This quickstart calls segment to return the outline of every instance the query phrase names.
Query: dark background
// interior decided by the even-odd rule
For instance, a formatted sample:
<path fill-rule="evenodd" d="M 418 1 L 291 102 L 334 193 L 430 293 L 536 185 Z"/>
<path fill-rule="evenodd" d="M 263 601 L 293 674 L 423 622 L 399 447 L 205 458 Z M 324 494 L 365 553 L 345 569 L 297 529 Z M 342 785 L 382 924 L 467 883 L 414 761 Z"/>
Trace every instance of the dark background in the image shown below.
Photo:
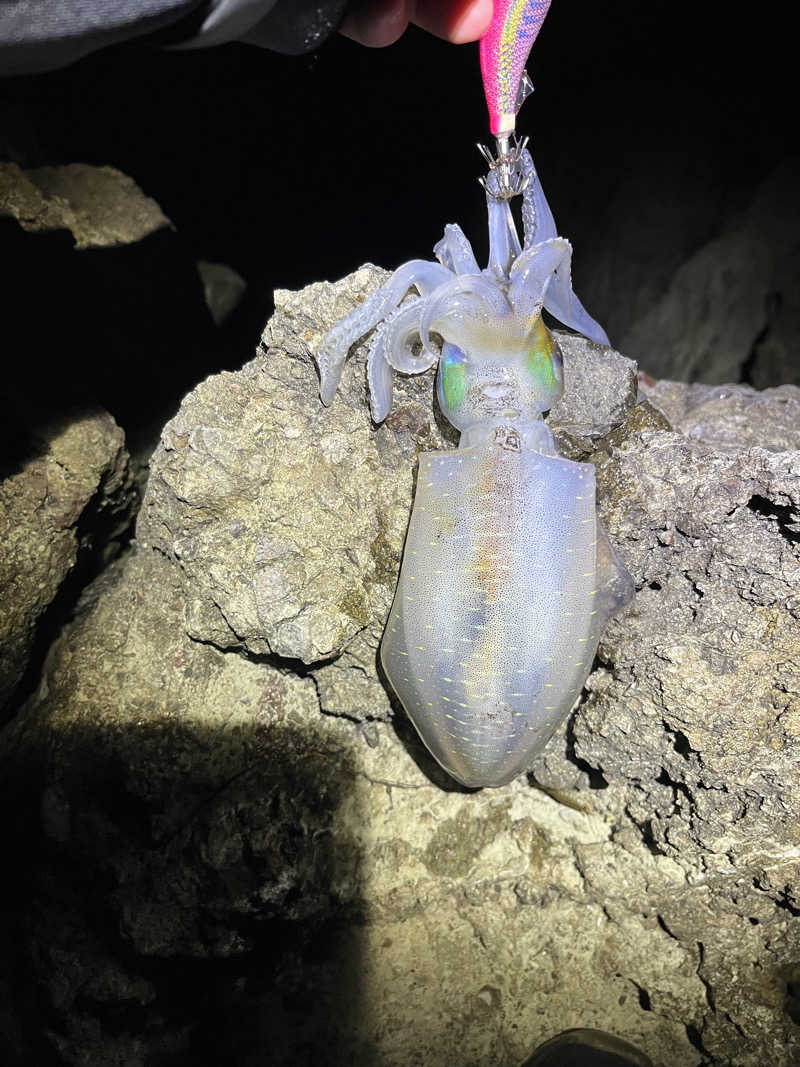
<path fill-rule="evenodd" d="M 344 273 L 368 258 L 388 266 L 429 251 L 446 221 L 458 218 L 481 228 L 483 199 L 472 177 L 483 171 L 473 143 L 488 137 L 475 45 L 453 47 L 412 27 L 401 41 L 387 49 L 369 50 L 337 35 L 310 57 L 285 57 L 240 44 L 187 52 L 166 52 L 138 44 L 104 50 L 62 71 L 6 81 L 5 87 L 36 128 L 40 155 L 49 162 L 111 163 L 137 179 L 205 258 L 224 260 L 252 279 L 266 271 L 288 287 Z M 669 154 L 687 154 L 697 133 L 730 152 L 731 172 L 724 176 L 737 184 L 784 153 L 796 122 L 788 43 L 777 5 L 752 5 L 749 20 L 733 14 L 737 6 L 613 0 L 605 4 L 555 0 L 528 64 L 537 90 L 520 115 L 520 128 L 531 135 L 538 167 L 559 217 L 570 211 L 554 180 L 565 170 L 582 176 L 574 184 L 600 213 L 608 177 L 633 148 L 654 155 L 660 140 Z"/>
<path fill-rule="evenodd" d="M 473 144 L 488 134 L 475 44 L 455 48 L 412 27 L 398 44 L 371 51 L 337 35 L 312 57 L 286 57 L 239 44 L 188 52 L 167 52 L 140 43 L 107 49 L 60 71 L 6 80 L 0 87 L 3 154 L 25 166 L 72 162 L 114 165 L 135 179 L 173 221 L 188 258 L 226 262 L 247 278 L 249 295 L 227 329 L 210 343 L 174 321 L 183 315 L 174 273 L 159 280 L 159 295 L 127 309 L 127 319 L 149 317 L 151 332 L 170 337 L 168 362 L 186 365 L 170 388 L 170 404 L 201 375 L 220 366 L 236 367 L 249 357 L 271 307 L 272 289 L 340 277 L 367 260 L 392 268 L 410 257 L 429 257 L 446 221 L 459 221 L 485 256 L 484 201 L 476 179 L 483 166 Z M 555 0 L 528 64 L 536 90 L 523 109 L 518 126 L 531 136 L 534 157 L 561 231 L 574 245 L 576 290 L 614 339 L 624 335 L 635 305 L 648 299 L 639 279 L 657 287 L 682 258 L 711 237 L 734 212 L 745 210 L 759 181 L 794 149 L 794 91 L 789 35 L 777 4 L 751 5 L 746 19 L 733 4 L 680 4 L 618 0 L 603 4 Z M 26 357 L 59 363 L 34 319 L 42 315 L 42 286 L 34 294 L 13 291 L 9 302 L 25 308 Z M 72 345 L 91 341 L 96 313 L 85 308 L 77 325 L 68 326 L 69 306 L 52 311 L 50 336 Z M 126 401 L 99 390 L 100 398 L 124 423 Z M 104 332 L 99 359 L 108 361 L 110 325 Z M 177 352 L 181 335 L 193 351 Z"/>

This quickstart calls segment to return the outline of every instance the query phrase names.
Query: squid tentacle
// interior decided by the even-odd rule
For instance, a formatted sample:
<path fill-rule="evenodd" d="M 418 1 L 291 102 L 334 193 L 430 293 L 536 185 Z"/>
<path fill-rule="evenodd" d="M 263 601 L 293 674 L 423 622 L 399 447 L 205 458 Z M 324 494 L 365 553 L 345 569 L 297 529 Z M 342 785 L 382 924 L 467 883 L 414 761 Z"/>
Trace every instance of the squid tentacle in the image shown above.
<path fill-rule="evenodd" d="M 492 185 L 489 181 L 487 191 L 487 202 L 489 225 L 489 239 L 490 249 L 488 269 L 501 281 L 507 280 L 511 266 L 522 250 L 508 199 L 499 199 L 492 195 Z M 491 177 L 496 188 L 498 180 L 497 176 L 493 171 Z"/>
<path fill-rule="evenodd" d="M 474 275 L 480 273 L 480 268 L 470 243 L 459 224 L 446 224 L 443 237 L 434 248 L 434 253 L 439 261 L 448 271 L 457 275 Z"/>
<path fill-rule="evenodd" d="M 394 373 L 384 355 L 386 324 L 381 322 L 377 328 L 367 359 L 367 377 L 370 406 L 373 420 L 377 423 L 383 422 L 391 410 L 393 398 L 393 385 Z"/>
<path fill-rule="evenodd" d="M 551 276 L 565 258 L 569 256 L 571 249 L 566 239 L 557 238 L 546 242 L 542 242 L 524 251 L 514 264 L 510 273 L 509 299 L 514 309 L 515 315 L 528 325 L 541 311 Z"/>
<path fill-rule="evenodd" d="M 325 407 L 331 404 L 339 385 L 345 359 L 352 345 L 379 322 L 382 317 L 385 299 L 385 289 L 379 289 L 364 301 L 360 306 L 337 322 L 324 336 L 315 354 L 320 376 L 320 397 Z"/>
<path fill-rule="evenodd" d="M 419 339 L 420 327 L 420 319 L 423 303 L 422 299 L 402 306 L 386 321 L 384 357 L 391 367 L 398 371 L 409 374 L 422 373 L 436 363 L 439 357 L 438 351 L 430 351 L 423 348 L 418 355 L 413 353 L 413 341 Z"/>
<path fill-rule="evenodd" d="M 372 415 L 375 422 L 381 422 L 391 410 L 394 371 L 410 374 L 423 373 L 437 362 L 439 353 L 431 353 L 423 349 L 418 353 L 413 352 L 414 342 L 419 340 L 420 318 L 423 298 L 417 298 L 394 310 L 378 327 L 371 345 L 367 361 L 367 371 Z"/>
<path fill-rule="evenodd" d="M 496 170 L 492 169 L 483 184 L 486 190 L 489 236 L 489 262 L 487 270 L 492 272 L 501 283 L 507 281 L 508 273 L 513 262 L 521 251 L 519 238 L 508 199 L 500 196 L 500 181 Z"/>
<path fill-rule="evenodd" d="M 320 396 L 323 404 L 330 405 L 338 388 L 345 360 L 352 345 L 382 321 L 392 309 L 399 304 L 410 288 L 416 287 L 422 296 L 430 295 L 453 275 L 441 265 L 424 260 L 412 260 L 397 269 L 387 283 L 367 298 L 364 303 L 344 317 L 329 330 L 323 338 L 316 354 L 316 360 L 320 374 Z"/>
<path fill-rule="evenodd" d="M 529 150 L 525 150 L 521 155 L 520 166 L 522 174 L 527 181 L 523 196 L 521 213 L 523 222 L 524 242 L 523 246 L 526 250 L 537 244 L 554 238 L 558 235 L 553 215 L 546 198 Z"/>
<path fill-rule="evenodd" d="M 556 237 L 539 243 L 523 252 L 511 268 L 509 296 L 516 314 L 529 325 L 543 307 L 566 326 L 601 344 L 609 344 L 608 337 L 600 325 L 588 313 L 572 289 L 571 272 L 572 247 L 567 239 Z"/>

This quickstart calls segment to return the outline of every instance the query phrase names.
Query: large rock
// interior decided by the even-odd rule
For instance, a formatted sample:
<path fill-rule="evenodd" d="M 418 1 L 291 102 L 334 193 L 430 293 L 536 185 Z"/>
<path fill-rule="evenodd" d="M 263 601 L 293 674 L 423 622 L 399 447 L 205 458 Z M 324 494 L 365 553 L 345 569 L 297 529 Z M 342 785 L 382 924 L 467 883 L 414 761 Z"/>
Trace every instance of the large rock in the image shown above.
<path fill-rule="evenodd" d="M 549 147 L 539 134 L 537 158 L 556 219 L 579 252 L 574 265 L 576 289 L 588 309 L 603 323 L 613 343 L 655 377 L 711 383 L 746 382 L 759 388 L 800 383 L 800 300 L 797 282 L 800 263 L 800 217 L 794 206 L 800 173 L 800 156 L 788 154 L 783 141 L 759 151 L 742 152 L 738 136 L 721 115 L 717 97 L 694 91 L 691 101 L 696 123 L 687 125 L 685 114 L 672 108 L 672 118 L 659 124 L 640 123 L 624 105 L 608 119 L 610 128 L 589 127 L 576 115 L 570 127 L 572 139 L 589 157 L 608 160 L 613 153 L 613 166 L 594 167 L 590 183 L 555 139 Z"/>
<path fill-rule="evenodd" d="M 670 428 L 680 404 L 636 403 L 634 366 L 615 353 L 564 337 L 570 390 L 551 418 L 565 452 L 597 463 L 603 518 L 640 591 L 632 605 L 608 628 L 582 702 L 528 775 L 500 790 L 462 791 L 433 766 L 379 683 L 374 657 L 396 578 L 418 451 L 453 445 L 432 406 L 432 375 L 399 381 L 396 410 L 380 429 L 370 425 L 364 392 L 364 345 L 355 350 L 332 408 L 320 408 L 311 354 L 324 330 L 385 277 L 368 267 L 339 284 L 280 294 L 259 355 L 241 371 L 204 381 L 163 431 L 133 552 L 95 582 L 51 655 L 38 693 L 0 739 L 0 760 L 20 815 L 11 849 L 34 854 L 29 882 L 5 885 L 19 914 L 16 957 L 28 981 L 12 984 L 22 1046 L 39 1018 L 51 1021 L 46 1041 L 68 1063 L 219 1062 L 330 1063 L 517 1065 L 537 1042 L 571 1026 L 599 1026 L 635 1042 L 658 1066 L 789 1067 L 798 1058 L 798 733 L 800 457 L 780 437 L 735 443 L 724 404 L 703 417 L 716 428 L 698 437 Z"/>
<path fill-rule="evenodd" d="M 645 370 L 654 376 L 717 383 L 746 380 L 759 387 L 788 383 L 800 384 L 800 353 L 797 346 L 800 315 L 796 270 L 800 259 L 800 231 L 795 204 L 800 165 L 796 157 L 783 164 L 759 185 L 747 207 L 723 220 L 718 233 L 687 255 L 674 269 L 659 291 L 646 290 L 652 271 L 642 271 L 638 281 L 616 295 L 623 305 L 637 304 L 637 312 L 629 316 L 624 329 L 616 337 L 623 350 L 638 359 Z"/>
<path fill-rule="evenodd" d="M 157 1060 L 256 1063 L 269 1047 L 271 1064 L 322 1063 L 451 1064 L 455 1048 L 467 1063 L 517 1064 L 536 1041 L 572 1024 L 609 1027 L 646 1047 L 657 1063 L 692 1062 L 685 1020 L 700 1025 L 707 1006 L 694 945 L 680 943 L 661 927 L 646 900 L 650 882 L 679 891 L 684 875 L 672 858 L 653 856 L 641 839 L 615 843 L 612 824 L 589 805 L 567 806 L 520 780 L 507 789 L 474 795 L 433 783 L 416 745 L 406 746 L 388 724 L 373 723 L 365 733 L 344 718 L 322 714 L 314 680 L 192 640 L 184 633 L 182 576 L 161 554 L 141 547 L 92 586 L 70 631 L 51 653 L 41 692 L 3 739 L 4 774 L 27 816 L 16 847 L 29 855 L 24 909 L 12 883 L 8 912 L 25 913 L 25 936 L 18 938 L 19 966 L 35 987 L 15 986 L 11 1001 L 29 1028 L 42 1016 L 53 1020 L 48 1039 L 64 1063 L 139 1065 Z M 620 876 L 613 894 L 589 888 L 584 871 L 595 850 Z"/>
<path fill-rule="evenodd" d="M 79 591 L 74 584 L 112 556 L 118 539 L 131 522 L 135 498 L 123 433 L 108 413 L 92 410 L 59 413 L 28 410 L 16 400 L 5 416 L 0 474 L 0 709 L 5 708 L 24 676 L 38 643 L 59 598 L 67 610 Z"/>

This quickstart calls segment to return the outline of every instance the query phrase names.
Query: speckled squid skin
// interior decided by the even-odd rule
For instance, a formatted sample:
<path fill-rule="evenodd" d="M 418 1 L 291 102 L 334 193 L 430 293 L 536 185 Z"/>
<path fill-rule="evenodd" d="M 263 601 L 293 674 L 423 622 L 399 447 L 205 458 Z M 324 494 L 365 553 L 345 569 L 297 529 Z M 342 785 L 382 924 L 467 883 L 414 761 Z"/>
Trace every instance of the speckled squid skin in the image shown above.
<path fill-rule="evenodd" d="M 513 429 L 498 428 L 487 442 L 445 453 L 424 453 L 420 456 L 418 483 L 397 592 L 381 648 L 383 668 L 427 747 L 448 773 L 466 786 L 501 786 L 528 768 L 579 696 L 607 618 L 607 599 L 599 589 L 594 467 L 523 447 L 523 437 Z"/>

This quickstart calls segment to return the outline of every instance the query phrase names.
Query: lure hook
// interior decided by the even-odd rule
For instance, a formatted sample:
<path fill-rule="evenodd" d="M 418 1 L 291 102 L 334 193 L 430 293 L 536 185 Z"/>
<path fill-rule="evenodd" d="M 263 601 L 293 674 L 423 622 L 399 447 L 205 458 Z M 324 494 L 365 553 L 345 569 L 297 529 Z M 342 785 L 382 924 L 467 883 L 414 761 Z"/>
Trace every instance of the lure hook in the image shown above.
<path fill-rule="evenodd" d="M 477 178 L 488 196 L 495 200 L 507 200 L 523 193 L 528 186 L 529 178 L 524 172 L 521 163 L 523 154 L 530 139 L 526 136 L 519 141 L 515 135 L 501 134 L 496 136 L 497 156 L 493 156 L 491 150 L 480 142 L 476 146 L 489 167 L 489 176 Z"/>

